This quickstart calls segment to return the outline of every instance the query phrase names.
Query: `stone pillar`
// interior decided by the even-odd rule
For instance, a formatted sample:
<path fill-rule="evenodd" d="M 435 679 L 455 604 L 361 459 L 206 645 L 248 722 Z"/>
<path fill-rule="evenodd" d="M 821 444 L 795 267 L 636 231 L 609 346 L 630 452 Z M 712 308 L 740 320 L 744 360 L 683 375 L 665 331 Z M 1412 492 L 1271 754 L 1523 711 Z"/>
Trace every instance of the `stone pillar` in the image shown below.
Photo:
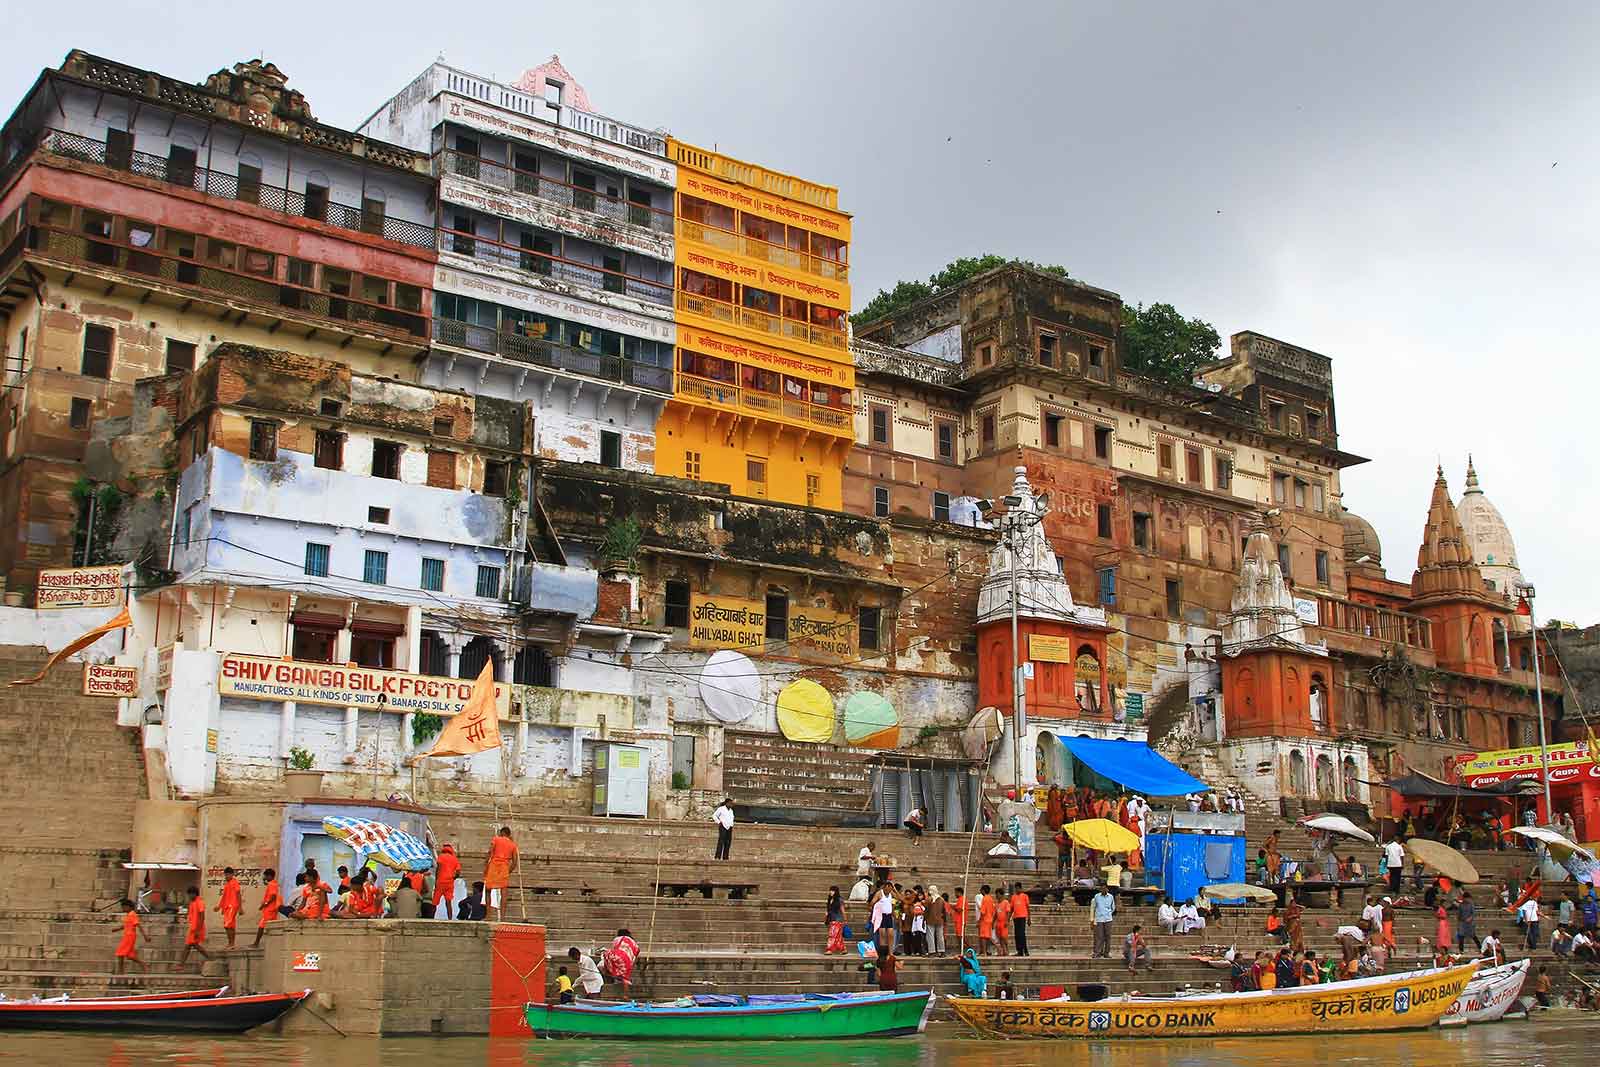
<path fill-rule="evenodd" d="M 279 730 L 279 757 L 287 761 L 294 742 L 297 707 L 296 702 L 289 700 L 281 703 Z"/>
<path fill-rule="evenodd" d="M 407 609 L 406 619 L 405 654 L 401 668 L 416 673 L 421 673 L 420 649 L 422 626 L 422 610 L 420 605 L 414 605 Z"/>
<path fill-rule="evenodd" d="M 353 757 L 355 754 L 358 742 L 358 720 L 359 712 L 356 707 L 348 707 L 344 709 L 345 714 L 343 728 L 344 736 L 343 740 L 347 755 Z"/>
<path fill-rule="evenodd" d="M 502 683 L 508 683 L 511 679 L 513 660 L 509 645 L 502 642 L 495 642 L 494 647 L 498 654 L 493 657 L 495 665 L 494 670 L 495 681 Z"/>
<path fill-rule="evenodd" d="M 465 645 L 466 641 L 463 635 L 458 633 L 441 634 L 446 653 L 446 675 L 451 678 L 458 678 L 461 653 Z"/>
<path fill-rule="evenodd" d="M 415 713 L 407 712 L 401 718 L 401 735 L 399 740 L 398 749 L 402 756 L 401 763 L 411 754 L 413 746 L 412 741 L 414 734 Z"/>

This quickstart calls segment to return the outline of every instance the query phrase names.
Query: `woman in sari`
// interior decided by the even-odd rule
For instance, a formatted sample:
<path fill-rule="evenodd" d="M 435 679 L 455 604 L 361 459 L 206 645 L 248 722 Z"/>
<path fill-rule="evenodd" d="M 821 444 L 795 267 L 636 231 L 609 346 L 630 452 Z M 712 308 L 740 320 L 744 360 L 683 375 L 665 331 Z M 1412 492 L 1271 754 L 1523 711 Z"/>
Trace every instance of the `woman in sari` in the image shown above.
<path fill-rule="evenodd" d="M 1305 909 L 1302 904 L 1291 896 L 1286 911 L 1285 921 L 1289 946 L 1294 952 L 1299 953 L 1305 951 L 1305 943 L 1302 916 Z"/>
<path fill-rule="evenodd" d="M 967 995 L 976 998 L 983 998 L 986 992 L 987 980 L 983 973 L 975 949 L 967 949 L 961 957 L 960 966 L 960 978 Z"/>
<path fill-rule="evenodd" d="M 843 903 L 838 886 L 831 886 L 826 905 L 827 938 L 825 954 L 845 954 L 846 948 L 843 936 L 844 922 Z"/>
<path fill-rule="evenodd" d="M 1052 832 L 1059 830 L 1065 821 L 1065 809 L 1063 801 L 1062 791 L 1057 785 L 1051 785 L 1047 794 L 1047 804 L 1046 811 L 1047 825 Z"/>

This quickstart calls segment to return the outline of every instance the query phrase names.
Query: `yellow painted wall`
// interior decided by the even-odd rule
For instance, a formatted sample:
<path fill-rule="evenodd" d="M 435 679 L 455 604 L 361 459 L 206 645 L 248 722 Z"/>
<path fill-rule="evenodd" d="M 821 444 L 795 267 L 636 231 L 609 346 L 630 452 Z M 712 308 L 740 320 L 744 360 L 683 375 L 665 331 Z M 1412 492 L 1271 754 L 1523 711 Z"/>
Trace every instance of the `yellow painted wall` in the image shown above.
<path fill-rule="evenodd" d="M 747 478 L 747 461 L 752 458 L 764 459 L 767 467 L 766 499 L 841 511 L 844 461 L 851 438 L 800 432 L 781 423 L 724 413 L 676 400 L 669 402 L 657 425 L 656 473 L 729 485 L 733 494 L 751 496 L 764 495 Z M 699 472 L 689 470 L 688 453 L 698 453 Z M 808 493 L 807 475 L 816 476 L 815 493 Z"/>

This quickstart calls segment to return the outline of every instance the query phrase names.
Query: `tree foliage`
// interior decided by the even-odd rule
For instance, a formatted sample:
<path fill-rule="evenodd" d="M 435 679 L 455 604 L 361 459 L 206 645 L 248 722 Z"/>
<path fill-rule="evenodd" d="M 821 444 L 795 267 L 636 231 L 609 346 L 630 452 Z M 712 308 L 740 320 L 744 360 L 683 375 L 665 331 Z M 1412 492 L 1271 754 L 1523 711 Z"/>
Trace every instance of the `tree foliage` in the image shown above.
<path fill-rule="evenodd" d="M 1123 327 L 1118 342 L 1123 369 L 1178 385 L 1189 385 L 1199 367 L 1215 359 L 1220 345 L 1220 338 L 1214 326 L 1197 318 L 1185 319 L 1171 304 L 1155 303 L 1148 306 L 1123 306 Z"/>
<path fill-rule="evenodd" d="M 855 324 L 860 326 L 896 313 L 920 301 L 958 286 L 981 273 L 1000 266 L 1018 265 L 1068 278 L 1068 271 L 1060 265 L 1042 265 L 1029 261 L 992 254 L 958 258 L 930 276 L 926 283 L 918 281 L 900 281 L 891 290 L 882 290 L 853 317 Z"/>

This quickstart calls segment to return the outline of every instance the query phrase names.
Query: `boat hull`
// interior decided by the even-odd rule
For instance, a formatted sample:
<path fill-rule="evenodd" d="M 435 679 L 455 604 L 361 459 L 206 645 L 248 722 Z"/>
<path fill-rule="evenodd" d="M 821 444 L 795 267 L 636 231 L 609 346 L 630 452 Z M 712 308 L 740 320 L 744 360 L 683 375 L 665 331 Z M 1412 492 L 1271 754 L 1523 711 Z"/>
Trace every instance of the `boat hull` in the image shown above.
<path fill-rule="evenodd" d="M 1441 1026 L 1453 1026 L 1498 1021 L 1518 1002 L 1532 960 L 1524 959 L 1517 962 L 1480 970 L 1461 995 L 1449 1008 L 1441 1019 Z"/>
<path fill-rule="evenodd" d="M 951 997 L 950 1004 L 959 1018 L 985 1036 L 1108 1038 L 1204 1037 L 1419 1029 L 1434 1025 L 1461 994 L 1478 966 L 1474 964 L 1291 989 L 1177 998 L 1118 998 L 1092 1002 L 1001 1001 Z"/>
<path fill-rule="evenodd" d="M 91 1001 L 44 1003 L 0 1003 L 0 1029 L 23 1030 L 94 1031 L 232 1032 L 243 1032 L 275 1021 L 304 999 L 306 992 L 234 997 L 205 997 L 193 1000 L 127 1001 Z"/>
<path fill-rule="evenodd" d="M 854 994 L 825 995 L 796 1002 L 726 1006 L 682 1006 L 663 1004 L 581 1002 L 570 1005 L 527 1005 L 525 1012 L 530 1027 L 540 1036 L 601 1038 L 629 1040 L 723 1040 L 732 1041 L 882 1037 L 915 1034 L 923 1028 L 934 997 L 930 991 L 895 994 Z"/>

